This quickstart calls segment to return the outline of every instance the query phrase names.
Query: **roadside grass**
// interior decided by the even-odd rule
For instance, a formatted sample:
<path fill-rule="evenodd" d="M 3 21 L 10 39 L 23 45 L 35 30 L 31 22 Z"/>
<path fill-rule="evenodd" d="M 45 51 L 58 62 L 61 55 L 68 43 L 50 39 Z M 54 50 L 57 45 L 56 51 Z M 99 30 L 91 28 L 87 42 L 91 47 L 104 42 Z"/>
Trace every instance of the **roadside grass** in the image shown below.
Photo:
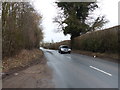
<path fill-rule="evenodd" d="M 3 67 L 2 72 L 5 72 L 3 73 L 8 72 L 12 72 L 16 69 L 21 68 L 25 68 L 23 67 L 29 66 L 33 63 L 37 62 L 41 62 L 43 60 L 41 59 L 43 56 L 43 52 L 42 51 L 38 49 L 27 50 L 23 49 L 25 50 L 21 50 L 21 52 L 13 57 L 8 57 L 10 58 L 6 57 L 8 58 L 4 58 L 4 60 L 2 60 L 2 63 Z"/>

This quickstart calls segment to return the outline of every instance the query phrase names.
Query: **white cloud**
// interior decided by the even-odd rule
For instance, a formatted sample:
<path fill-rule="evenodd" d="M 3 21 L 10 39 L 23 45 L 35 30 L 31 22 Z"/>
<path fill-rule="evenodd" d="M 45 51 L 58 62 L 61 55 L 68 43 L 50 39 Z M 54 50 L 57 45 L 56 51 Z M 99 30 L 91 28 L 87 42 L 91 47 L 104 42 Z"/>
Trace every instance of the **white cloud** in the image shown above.
<path fill-rule="evenodd" d="M 97 0 L 100 2 L 99 6 L 100 4 L 100 8 L 101 8 L 99 12 L 103 15 L 105 15 L 108 20 L 109 20 L 109 22 L 106 26 L 106 28 L 111 27 L 118 25 L 118 4 L 119 0 Z"/>
<path fill-rule="evenodd" d="M 55 42 L 60 41 L 66 39 L 66 40 L 69 39 L 69 36 L 64 36 L 62 32 L 60 33 L 56 33 L 55 30 L 57 31 L 57 28 L 53 22 L 53 18 L 57 15 L 57 11 L 53 2 L 55 1 L 53 0 L 36 0 L 34 3 L 35 7 L 39 13 L 41 13 L 43 17 L 42 24 L 44 30 L 43 30 L 45 35 L 44 36 L 44 41 L 49 41 L 50 43 L 53 39 Z"/>

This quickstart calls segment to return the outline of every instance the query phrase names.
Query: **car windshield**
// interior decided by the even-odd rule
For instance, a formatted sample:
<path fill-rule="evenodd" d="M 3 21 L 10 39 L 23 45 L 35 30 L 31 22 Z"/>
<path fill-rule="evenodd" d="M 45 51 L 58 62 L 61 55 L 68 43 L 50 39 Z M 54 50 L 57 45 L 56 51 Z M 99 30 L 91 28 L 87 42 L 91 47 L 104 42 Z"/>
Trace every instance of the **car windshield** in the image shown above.
<path fill-rule="evenodd" d="M 70 48 L 67 46 L 62 46 L 62 48 Z"/>

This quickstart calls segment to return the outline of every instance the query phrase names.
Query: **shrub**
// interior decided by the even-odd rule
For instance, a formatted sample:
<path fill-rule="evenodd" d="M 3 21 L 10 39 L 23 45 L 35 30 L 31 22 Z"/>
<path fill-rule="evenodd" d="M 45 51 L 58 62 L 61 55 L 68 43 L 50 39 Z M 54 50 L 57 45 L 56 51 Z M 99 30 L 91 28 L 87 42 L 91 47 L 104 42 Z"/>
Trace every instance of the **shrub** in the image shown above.
<path fill-rule="evenodd" d="M 74 44 L 73 42 L 75 49 L 84 50 L 96 52 L 106 52 L 117 53 L 118 51 L 118 27 L 120 26 L 115 26 L 117 27 L 114 27 L 107 29 L 93 32 L 85 34 L 81 36 L 74 39 Z"/>

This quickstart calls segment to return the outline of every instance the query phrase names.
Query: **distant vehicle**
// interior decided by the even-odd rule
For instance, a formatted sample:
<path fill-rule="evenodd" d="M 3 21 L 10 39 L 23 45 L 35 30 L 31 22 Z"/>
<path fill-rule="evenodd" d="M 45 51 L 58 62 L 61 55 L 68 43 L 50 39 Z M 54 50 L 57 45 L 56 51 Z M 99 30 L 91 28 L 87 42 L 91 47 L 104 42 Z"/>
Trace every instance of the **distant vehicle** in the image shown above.
<path fill-rule="evenodd" d="M 62 54 L 63 53 L 69 53 L 70 55 L 71 51 L 72 50 L 68 47 L 70 46 L 65 45 L 61 45 L 58 50 L 58 52 Z"/>

